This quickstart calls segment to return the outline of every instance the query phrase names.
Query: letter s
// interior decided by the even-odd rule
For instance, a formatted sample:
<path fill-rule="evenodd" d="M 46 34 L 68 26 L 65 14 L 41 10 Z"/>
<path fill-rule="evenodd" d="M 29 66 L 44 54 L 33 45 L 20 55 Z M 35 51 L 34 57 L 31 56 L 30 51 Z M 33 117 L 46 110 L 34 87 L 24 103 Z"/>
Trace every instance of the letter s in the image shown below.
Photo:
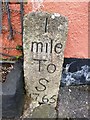
<path fill-rule="evenodd" d="M 50 81 L 46 80 L 48 79 L 43 78 L 39 79 L 39 84 L 44 88 L 40 89 L 37 87 L 35 87 L 37 91 L 40 91 L 41 92 L 46 90 L 46 85 L 44 85 L 43 81 L 46 81 L 48 83 Z"/>

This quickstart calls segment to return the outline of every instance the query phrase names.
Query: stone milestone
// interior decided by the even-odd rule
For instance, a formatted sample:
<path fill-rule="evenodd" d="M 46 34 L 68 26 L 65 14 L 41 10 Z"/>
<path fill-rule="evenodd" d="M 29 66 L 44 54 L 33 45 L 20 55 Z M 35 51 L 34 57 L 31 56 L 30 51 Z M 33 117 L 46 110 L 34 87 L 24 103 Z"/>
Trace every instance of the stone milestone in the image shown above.
<path fill-rule="evenodd" d="M 60 84 L 60 80 L 62 71 L 62 68 L 64 56 L 64 51 L 67 35 L 67 31 L 68 23 L 66 17 L 63 16 L 57 13 L 37 12 L 33 12 L 26 15 L 25 14 L 24 21 L 24 31 L 23 38 L 24 58 L 24 68 L 25 86 L 28 97 L 31 97 L 31 104 L 35 103 L 34 104 L 33 108 L 38 106 L 42 104 L 48 104 L 54 107 L 56 106 L 57 102 L 59 88 Z"/>

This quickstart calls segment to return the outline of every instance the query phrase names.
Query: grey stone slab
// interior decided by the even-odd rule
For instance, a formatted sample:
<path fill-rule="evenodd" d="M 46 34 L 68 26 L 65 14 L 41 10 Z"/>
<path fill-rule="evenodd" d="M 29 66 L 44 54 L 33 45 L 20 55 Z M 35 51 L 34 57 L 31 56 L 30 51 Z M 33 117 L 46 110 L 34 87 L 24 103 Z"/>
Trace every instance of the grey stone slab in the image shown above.
<path fill-rule="evenodd" d="M 57 13 L 37 12 L 33 12 L 24 16 L 24 31 L 23 38 L 24 58 L 24 68 L 25 86 L 26 90 L 28 97 L 29 95 L 32 99 L 32 102 L 30 108 L 32 105 L 32 109 L 36 106 L 38 106 L 42 104 L 50 104 L 55 107 L 57 102 L 58 92 L 60 84 L 60 81 L 62 69 L 63 59 L 64 55 L 63 54 L 65 46 L 66 39 L 67 33 L 67 23 L 68 25 L 67 19 L 63 16 Z M 34 101 L 34 106 L 33 104 Z"/>
<path fill-rule="evenodd" d="M 24 102 L 23 104 L 24 98 L 24 90 L 23 75 L 23 68 L 22 61 L 19 61 L 15 63 L 14 67 L 11 71 L 7 76 L 6 80 L 3 84 L 2 82 L 2 117 L 5 118 L 9 118 L 7 119 L 12 118 L 16 118 L 21 116 L 23 109 Z"/>
<path fill-rule="evenodd" d="M 0 82 L 0 120 L 2 117 L 2 82 Z M 1 80 L 1 76 L 0 78 Z"/>
<path fill-rule="evenodd" d="M 60 90 L 59 94 L 58 107 L 58 117 L 61 118 L 78 118 L 89 119 L 90 117 L 90 86 L 84 85 L 82 86 L 75 86 L 61 87 Z"/>

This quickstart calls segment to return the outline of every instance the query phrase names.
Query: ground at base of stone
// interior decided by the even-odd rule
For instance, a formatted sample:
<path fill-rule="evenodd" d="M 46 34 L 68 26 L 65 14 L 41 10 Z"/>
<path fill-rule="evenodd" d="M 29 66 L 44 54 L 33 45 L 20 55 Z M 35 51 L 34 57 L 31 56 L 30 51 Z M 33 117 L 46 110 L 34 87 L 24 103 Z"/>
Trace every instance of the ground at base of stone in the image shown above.
<path fill-rule="evenodd" d="M 59 94 L 58 107 L 58 118 L 73 118 L 71 119 L 77 118 L 75 119 L 79 118 L 77 119 L 83 118 L 81 119 L 89 120 L 90 118 L 90 86 L 88 85 L 83 85 L 81 86 L 75 86 L 61 87 L 60 90 Z"/>
<path fill-rule="evenodd" d="M 59 118 L 53 119 L 49 118 L 45 118 L 45 120 L 49 120 L 47 119 L 51 120 L 49 119 L 54 120 L 90 120 L 89 118 Z M 0 119 L 1 120 L 44 120 L 43 118 L 39 119 L 41 118 L 35 118 L 37 119 L 32 118 L 34 119 L 28 118 L 24 118 L 26 119 Z"/>
<path fill-rule="evenodd" d="M 90 86 L 88 85 L 83 85 L 79 86 L 72 86 L 60 87 L 58 102 L 58 120 L 68 120 L 68 118 L 70 118 L 69 120 L 80 120 L 78 119 L 85 120 L 89 120 L 90 118 Z M 51 115 L 47 117 L 50 118 L 50 116 L 54 116 L 53 115 L 53 113 L 51 113 Z M 34 114 L 35 117 L 35 114 L 38 114 L 37 110 Z M 42 114 L 42 111 L 41 112 Z"/>
<path fill-rule="evenodd" d="M 72 86 L 64 87 L 60 87 L 59 95 L 58 104 L 58 119 L 56 120 L 81 120 L 79 119 L 84 120 L 90 120 L 90 107 L 89 109 L 90 103 L 90 86 L 84 85 L 82 86 Z M 10 120 L 24 120 L 23 118 L 19 119 L 7 119 Z M 25 120 L 26 120 L 29 118 L 25 118 Z M 8 120 L 6 119 L 1 119 L 4 120 Z M 71 119 L 68 119 L 69 118 Z"/>

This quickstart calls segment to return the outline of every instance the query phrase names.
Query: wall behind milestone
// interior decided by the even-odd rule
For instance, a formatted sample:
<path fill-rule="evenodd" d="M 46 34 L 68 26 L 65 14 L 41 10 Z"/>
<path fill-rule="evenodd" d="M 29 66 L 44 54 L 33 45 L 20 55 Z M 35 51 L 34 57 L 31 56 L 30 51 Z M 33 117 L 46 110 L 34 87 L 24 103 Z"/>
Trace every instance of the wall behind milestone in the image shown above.
<path fill-rule="evenodd" d="M 68 17 L 69 24 L 68 29 L 68 36 L 67 40 L 66 47 L 64 55 L 67 58 L 89 58 L 89 52 L 88 47 L 89 49 L 88 41 L 89 43 L 88 34 L 88 20 L 89 12 L 90 12 L 88 8 L 89 7 L 89 3 L 87 2 L 44 2 L 43 5 L 44 5 L 43 10 L 44 11 L 59 13 L 67 17 Z M 7 29 L 8 29 L 7 14 L 5 13 L 3 13 L 3 24 L 2 39 L 0 39 L 0 52 L 2 52 L 11 55 L 20 55 L 21 53 L 21 52 L 15 49 L 17 45 L 22 45 L 21 37 L 20 33 L 14 33 L 14 40 L 8 40 L 7 36 L 8 36 L 9 33 Z M 20 14 L 19 16 L 18 12 L 13 12 L 12 10 L 11 17 L 13 27 L 16 31 L 20 31 Z M 32 10 L 32 4 L 30 3 L 26 3 L 28 4 L 24 4 L 24 10 L 25 14 L 30 13 Z M 20 10 L 20 5 L 18 4 L 12 3 L 14 4 L 10 4 L 10 9 L 13 10 Z"/>

